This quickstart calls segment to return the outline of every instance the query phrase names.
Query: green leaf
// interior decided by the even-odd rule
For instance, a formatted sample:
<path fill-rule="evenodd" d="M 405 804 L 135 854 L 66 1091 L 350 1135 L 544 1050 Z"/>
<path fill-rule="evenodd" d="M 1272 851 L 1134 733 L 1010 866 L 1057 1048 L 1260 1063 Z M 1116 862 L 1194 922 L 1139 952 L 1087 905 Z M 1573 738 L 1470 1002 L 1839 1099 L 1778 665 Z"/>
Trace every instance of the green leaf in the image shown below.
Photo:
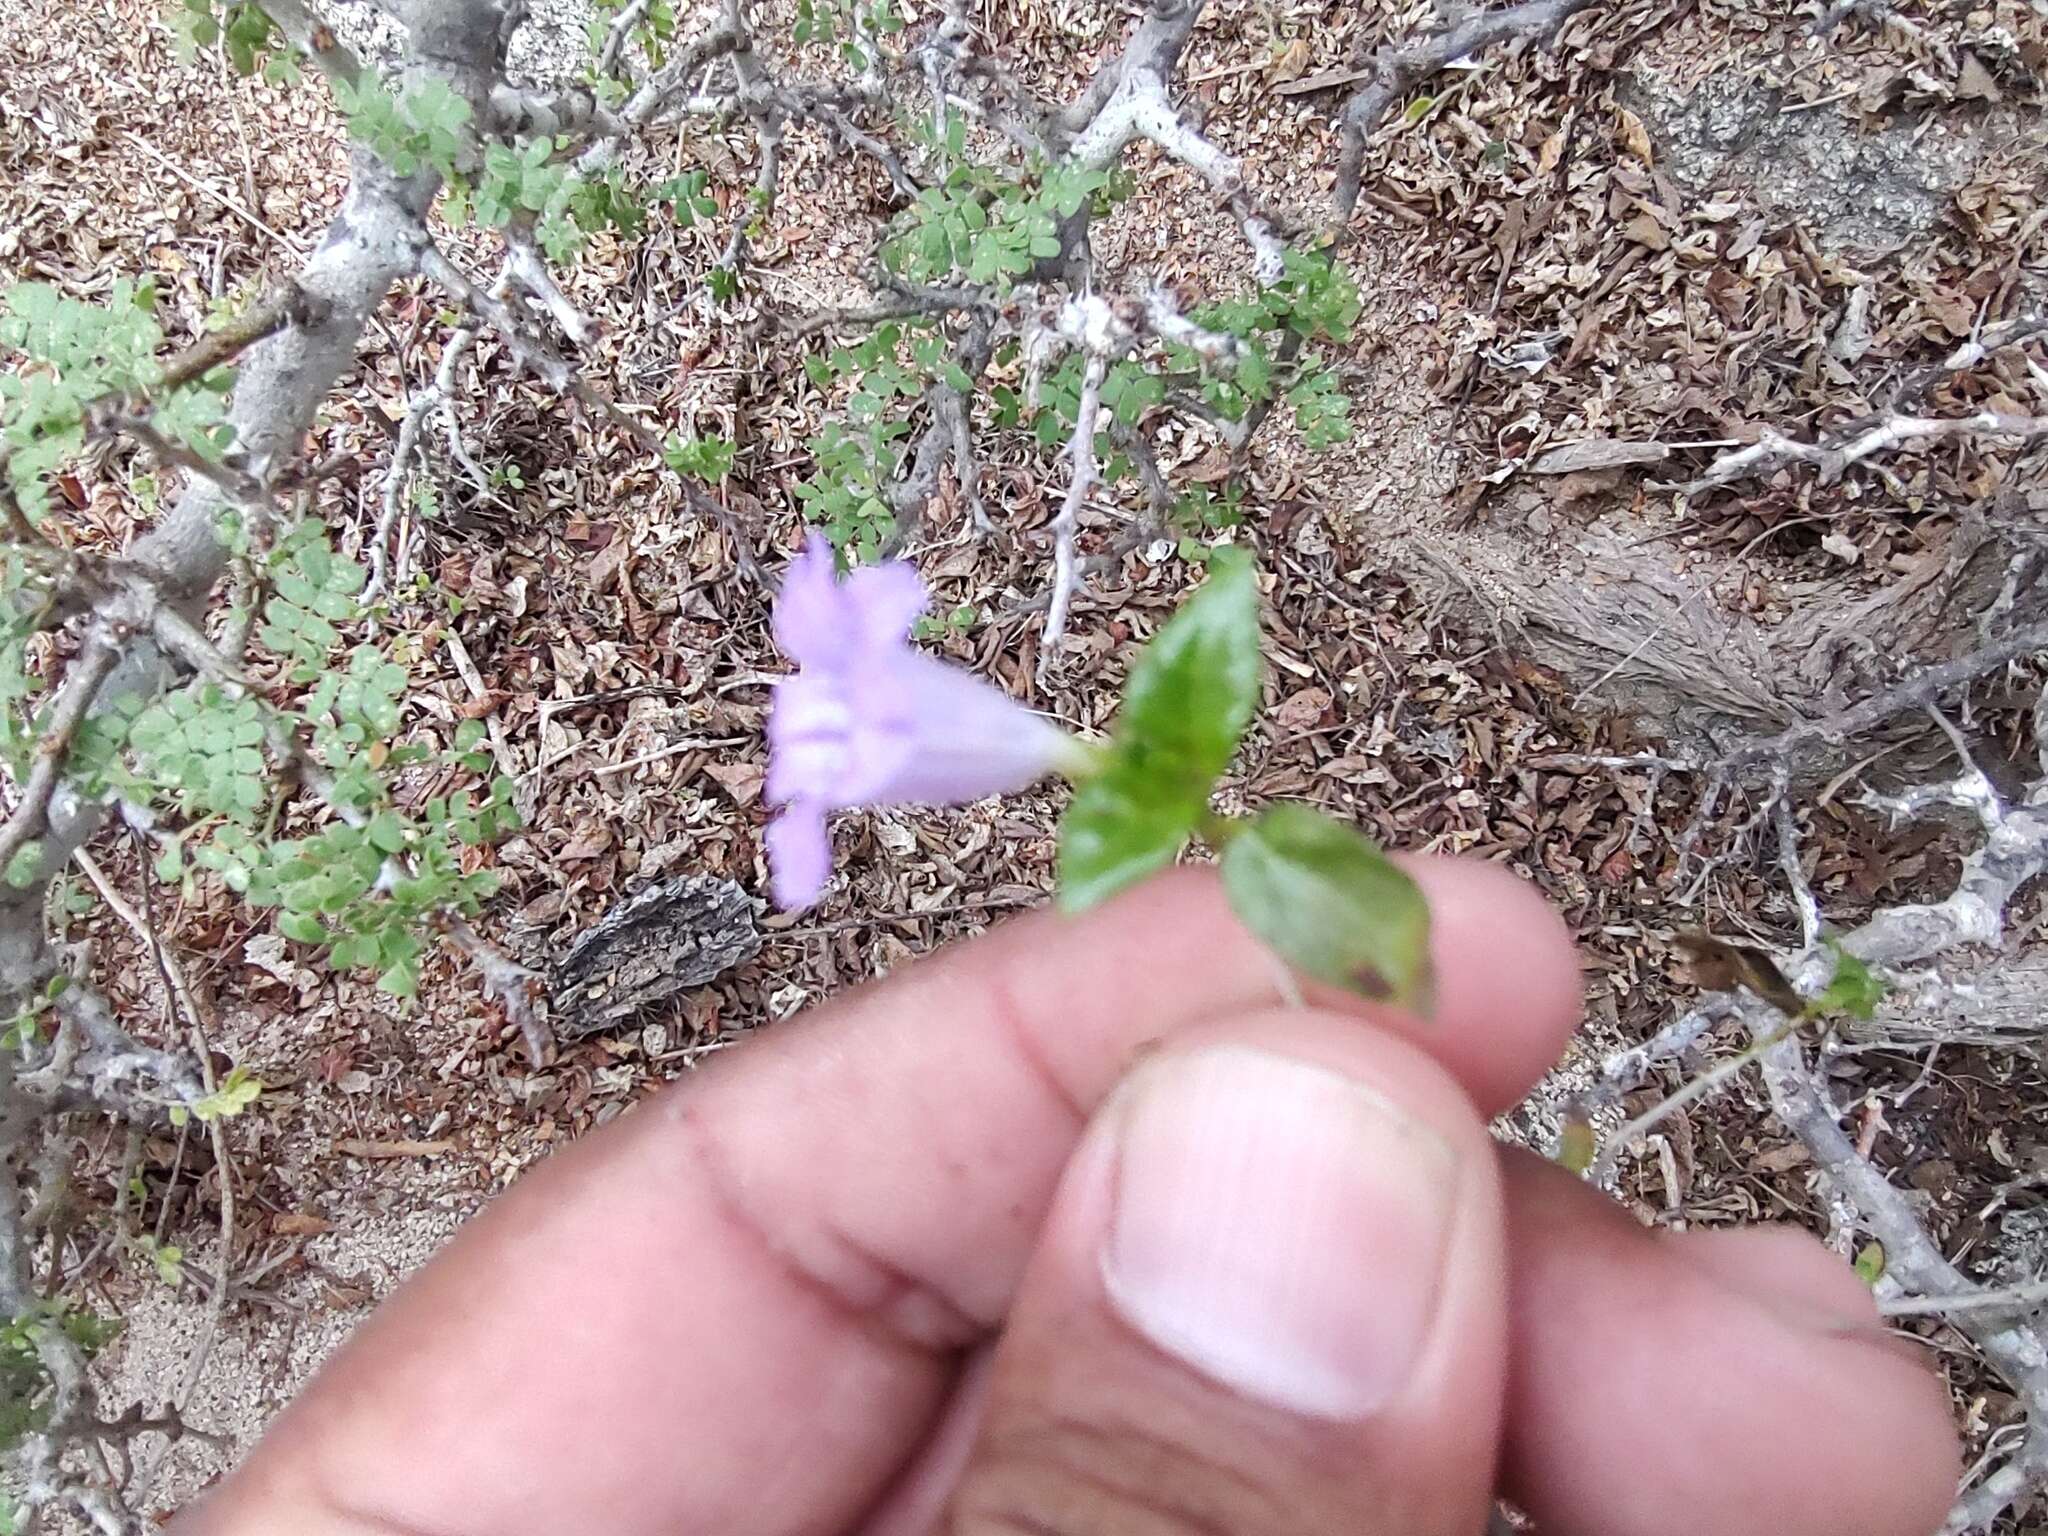
<path fill-rule="evenodd" d="M 1083 782 L 1063 822 L 1059 857 L 1060 905 L 1067 911 L 1082 911 L 1171 862 L 1203 819 L 1216 780 L 1228 764 L 1257 704 L 1260 668 L 1257 589 L 1250 560 L 1240 550 L 1220 549 L 1207 582 L 1157 634 L 1133 667 L 1115 736 L 1099 773 Z"/>
<path fill-rule="evenodd" d="M 1076 913 L 1093 906 L 1173 862 L 1195 828 L 1206 807 L 1206 788 L 1196 793 L 1164 794 L 1135 758 L 1113 758 L 1107 770 L 1081 784 L 1062 822 L 1058 854 L 1059 902 L 1063 910 Z"/>
<path fill-rule="evenodd" d="M 664 459 L 670 468 L 681 474 L 691 475 L 715 483 L 721 481 L 731 473 L 737 446 L 730 440 L 718 437 L 700 438 L 671 434 L 664 448 Z"/>
<path fill-rule="evenodd" d="M 144 1239 L 145 1251 L 151 1259 L 159 1279 L 166 1285 L 175 1288 L 182 1284 L 183 1275 L 182 1262 L 183 1258 L 182 1249 L 176 1245 L 167 1244 L 159 1245 L 150 1239 Z"/>
<path fill-rule="evenodd" d="M 327 938 L 326 930 L 318 919 L 306 913 L 288 911 L 280 913 L 277 923 L 279 932 L 287 938 L 301 943 L 322 944 Z"/>
<path fill-rule="evenodd" d="M 1876 1241 L 1866 1242 L 1857 1252 L 1852 1263 L 1853 1272 L 1867 1285 L 1874 1287 L 1884 1276 L 1887 1266 L 1887 1257 L 1882 1244 Z"/>
<path fill-rule="evenodd" d="M 1218 548 L 1211 557 L 1207 582 L 1154 637 L 1132 669 L 1117 727 L 1119 745 L 1139 746 L 1156 762 L 1200 780 L 1204 797 L 1228 764 L 1257 707 L 1260 681 L 1259 598 L 1250 556 L 1234 548 Z"/>
<path fill-rule="evenodd" d="M 1583 1174 L 1595 1161 L 1597 1150 L 1593 1125 L 1581 1113 L 1568 1112 L 1560 1131 L 1557 1161 L 1568 1171 L 1574 1174 Z"/>
<path fill-rule="evenodd" d="M 1845 1014 L 1860 1020 L 1871 1020 L 1886 991 L 1885 985 L 1861 959 L 1831 941 L 1828 946 L 1835 957 L 1835 970 L 1826 988 L 1811 1000 L 1805 1011 L 1810 1015 Z"/>
<path fill-rule="evenodd" d="M 192 1107 L 192 1113 L 202 1122 L 234 1117 L 258 1100 L 263 1088 L 262 1082 L 250 1074 L 245 1066 L 239 1065 L 231 1069 L 215 1091 L 197 1101 Z"/>
<path fill-rule="evenodd" d="M 18 848 L 6 867 L 4 878 L 9 886 L 18 889 L 25 889 L 35 880 L 42 867 L 43 849 L 40 841 L 30 840 Z"/>
<path fill-rule="evenodd" d="M 1271 388 L 1272 368 L 1263 348 L 1254 343 L 1245 352 L 1239 362 L 1236 375 L 1239 386 L 1253 398 L 1264 398 Z"/>
<path fill-rule="evenodd" d="M 1268 810 L 1227 842 L 1222 859 L 1224 886 L 1236 915 L 1275 953 L 1306 975 L 1428 1014 L 1432 995 L 1428 906 L 1415 882 L 1357 830 L 1306 806 L 1283 803 Z"/>
<path fill-rule="evenodd" d="M 406 844 L 406 831 L 403 819 L 394 811 L 382 811 L 372 818 L 365 830 L 369 839 L 375 847 L 385 854 L 396 854 L 403 850 Z"/>

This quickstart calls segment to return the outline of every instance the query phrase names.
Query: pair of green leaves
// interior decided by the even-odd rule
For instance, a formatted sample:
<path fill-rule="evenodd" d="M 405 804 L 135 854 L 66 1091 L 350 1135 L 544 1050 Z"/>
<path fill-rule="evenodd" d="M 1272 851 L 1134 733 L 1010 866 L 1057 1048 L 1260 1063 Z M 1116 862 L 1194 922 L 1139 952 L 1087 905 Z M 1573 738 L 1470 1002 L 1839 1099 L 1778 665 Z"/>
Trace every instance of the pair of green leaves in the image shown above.
<path fill-rule="evenodd" d="M 703 438 L 672 433 L 667 440 L 664 450 L 664 460 L 673 471 L 715 484 L 723 481 L 731 473 L 737 446 L 729 439 L 718 437 Z"/>
<path fill-rule="evenodd" d="M 1115 737 L 1077 791 L 1062 827 L 1060 853 L 1061 906 L 1083 911 L 1172 862 L 1197 832 L 1220 846 L 1225 890 L 1237 916 L 1283 960 L 1311 977 L 1427 1011 L 1431 986 L 1427 905 L 1414 883 L 1354 828 L 1302 804 L 1277 804 L 1248 822 L 1227 821 L 1213 814 L 1208 801 L 1259 705 L 1259 601 L 1252 562 L 1242 551 L 1226 548 L 1213 552 L 1208 582 L 1157 635 L 1132 668 Z"/>

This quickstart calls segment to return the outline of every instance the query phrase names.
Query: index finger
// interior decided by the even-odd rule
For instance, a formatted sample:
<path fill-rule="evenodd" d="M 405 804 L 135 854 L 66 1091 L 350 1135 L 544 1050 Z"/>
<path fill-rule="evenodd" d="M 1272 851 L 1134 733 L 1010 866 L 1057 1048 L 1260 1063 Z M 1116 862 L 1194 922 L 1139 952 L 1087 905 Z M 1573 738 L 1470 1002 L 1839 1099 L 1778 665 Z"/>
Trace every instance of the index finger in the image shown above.
<path fill-rule="evenodd" d="M 742 1536 L 838 1530 L 879 1495 L 942 1404 L 960 1352 L 999 1326 L 1071 1146 L 1136 1049 L 1208 1019 L 1272 1006 L 1282 987 L 1275 964 L 1229 915 L 1213 873 L 1188 869 L 1154 882 L 1080 921 L 1037 915 L 772 1032 L 551 1160 L 494 1207 L 367 1324 L 200 1519 L 193 1533 L 333 1532 L 535 1533 L 584 1528 L 629 1536 L 688 1529 Z M 1561 923 L 1522 881 L 1490 866 L 1423 860 L 1412 866 L 1431 902 L 1440 1010 L 1430 1024 L 1381 1012 L 1372 1022 L 1419 1040 L 1488 1111 L 1510 1102 L 1556 1055 L 1578 1009 L 1578 979 Z"/>

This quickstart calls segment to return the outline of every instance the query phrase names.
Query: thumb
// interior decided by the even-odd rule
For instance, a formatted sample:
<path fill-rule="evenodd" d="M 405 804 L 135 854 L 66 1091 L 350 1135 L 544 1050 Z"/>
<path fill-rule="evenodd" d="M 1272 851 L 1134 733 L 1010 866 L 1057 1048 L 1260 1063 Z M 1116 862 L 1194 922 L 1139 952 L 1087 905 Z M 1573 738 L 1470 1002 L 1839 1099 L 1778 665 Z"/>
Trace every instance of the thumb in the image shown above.
<path fill-rule="evenodd" d="M 1336 1015 L 1298 1009 L 1177 1036 L 1172 1048 L 1144 1058 L 1098 1113 L 1069 1164 L 992 1365 L 980 1427 L 943 1528 L 957 1536 L 1227 1533 L 1242 1536 L 1474 1536 L 1491 1507 L 1506 1344 L 1503 1220 L 1494 1161 L 1482 1122 L 1452 1080 L 1411 1046 Z"/>

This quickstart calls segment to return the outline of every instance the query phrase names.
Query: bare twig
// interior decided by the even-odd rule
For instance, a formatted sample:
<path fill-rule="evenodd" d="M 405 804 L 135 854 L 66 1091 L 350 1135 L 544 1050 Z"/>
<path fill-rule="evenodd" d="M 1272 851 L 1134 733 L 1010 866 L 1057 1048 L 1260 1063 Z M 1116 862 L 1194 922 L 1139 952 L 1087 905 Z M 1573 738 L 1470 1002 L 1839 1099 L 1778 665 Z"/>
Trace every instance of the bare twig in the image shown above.
<path fill-rule="evenodd" d="M 755 183 L 745 211 L 736 222 L 717 266 L 736 277 L 740 274 L 751 240 L 750 231 L 758 219 L 764 227 L 772 214 L 779 183 L 783 138 L 781 124 L 776 120 L 757 121 L 756 134 L 760 160 Z"/>
<path fill-rule="evenodd" d="M 1953 660 L 1925 667 L 1853 706 L 1812 721 L 1803 721 L 1773 736 L 1752 743 L 1733 752 L 1719 765 L 1736 771 L 1790 757 L 1802 749 L 1821 742 L 1838 744 L 1857 736 L 1908 710 L 1926 707 L 1951 688 L 1986 675 L 2018 659 L 2048 648 L 2048 621 L 2024 627 Z"/>
<path fill-rule="evenodd" d="M 1937 385 L 1971 369 L 2007 347 L 2018 345 L 2048 334 L 2048 317 L 2028 316 L 1981 328 L 1937 363 L 1925 366 L 1908 375 L 1889 399 L 1890 412 L 1914 414 Z M 1848 424 L 1847 431 L 1860 431 L 1882 417 Z"/>
<path fill-rule="evenodd" d="M 593 385 L 585 376 L 528 331 L 500 299 L 483 291 L 437 248 L 429 247 L 421 256 L 421 272 L 454 294 L 471 312 L 496 330 L 516 358 L 557 391 L 568 394 L 621 430 L 644 451 L 662 459 L 666 446 L 659 432 Z M 688 477 L 680 477 L 683 495 L 692 509 L 710 520 L 730 537 L 740 569 L 769 591 L 774 583 L 760 565 L 750 543 L 727 509 Z"/>
<path fill-rule="evenodd" d="M 614 18 L 609 27 L 596 63 L 596 71 L 599 76 L 611 75 L 634 29 L 646 18 L 653 0 L 632 0 Z"/>
<path fill-rule="evenodd" d="M 138 133 L 131 131 L 125 134 L 126 141 L 135 147 L 184 184 L 214 201 L 244 221 L 272 242 L 287 251 L 298 250 L 297 246 L 236 198 L 193 176 Z"/>
<path fill-rule="evenodd" d="M 121 657 L 121 640 L 103 620 L 91 627 L 83 649 L 67 670 L 65 679 L 46 720 L 42 722 L 29 770 L 22 783 L 19 801 L 0 830 L 0 872 L 6 872 L 16 858 L 40 836 L 74 739 L 102 687 Z"/>
<path fill-rule="evenodd" d="M 1836 0 L 1809 29 L 1814 36 L 1825 37 L 1851 15 L 1859 16 L 1875 28 L 1891 27 L 1922 47 L 1952 74 L 1957 73 L 1958 61 L 1950 47 L 1919 24 L 1903 16 L 1886 0 Z"/>
<path fill-rule="evenodd" d="M 402 549 L 394 561 L 390 547 L 392 536 L 404 509 L 403 492 L 406 477 L 425 418 L 437 411 L 443 420 L 448 448 L 480 491 L 489 495 L 489 482 L 463 446 L 453 403 L 456 369 L 479 335 L 479 325 L 472 323 L 458 329 L 445 346 L 432 384 L 415 395 L 409 403 L 386 475 L 379 519 L 370 541 L 371 573 L 361 598 L 367 606 L 405 575 L 406 559 Z M 494 298 L 502 299 L 511 279 L 511 258 L 490 290 Z"/>
<path fill-rule="evenodd" d="M 1621 1155 L 1657 1125 L 1735 1076 L 1771 1046 L 1795 1033 L 1801 1021 L 1791 1017 L 1737 1055 L 1694 1078 L 1614 1131 L 1607 1139 L 1587 1175 L 1593 1183 L 1604 1186 L 1613 1184 Z"/>
<path fill-rule="evenodd" d="M 1096 477 L 1095 440 L 1103 382 L 1108 368 L 1106 357 L 1099 352 L 1088 355 L 1076 413 L 1076 423 L 1070 445 L 1071 478 L 1068 490 L 1052 525 L 1054 544 L 1054 576 L 1040 651 L 1038 674 L 1041 685 L 1049 681 L 1059 642 L 1064 633 L 1076 583 L 1075 548 L 1078 514 Z"/>
<path fill-rule="evenodd" d="M 533 1066 L 537 1069 L 547 1064 L 555 1037 L 546 1017 L 547 988 L 544 976 L 522 965 L 497 946 L 482 938 L 460 917 L 449 912 L 436 919 L 441 930 L 475 965 L 487 996 L 500 1003 L 508 1019 L 518 1027 Z"/>
<path fill-rule="evenodd" d="M 597 326 L 579 311 L 554 281 L 535 244 L 532 219 L 518 217 L 507 230 L 507 259 L 504 271 L 547 311 L 571 342 L 578 348 L 588 346 L 597 333 Z M 491 291 L 500 298 L 505 294 L 505 281 L 503 275 Z"/>
<path fill-rule="evenodd" d="M 2048 1280 L 2037 1280 L 2016 1285 L 1978 1289 L 1953 1295 L 1915 1296 L 1882 1298 L 1879 1303 L 1879 1313 L 1890 1318 L 1936 1315 L 1959 1315 L 1978 1312 L 2031 1312 L 2048 1304 Z"/>
<path fill-rule="evenodd" d="M 1187 123 L 1167 99 L 1162 79 L 1141 73 L 1127 76 L 1124 85 L 1072 144 L 1072 160 L 1094 169 L 1106 168 L 1134 139 L 1143 137 L 1205 179 L 1236 221 L 1253 253 L 1254 273 L 1262 283 L 1277 283 L 1284 270 L 1285 243 L 1268 215 L 1257 204 L 1247 189 L 1237 162 Z"/>
<path fill-rule="evenodd" d="M 353 54 L 337 40 L 332 30 L 312 12 L 303 0 L 264 0 L 263 10 L 278 26 L 295 48 L 313 61 L 331 79 L 352 86 L 358 83 L 362 66 Z"/>
<path fill-rule="evenodd" d="M 236 1225 L 235 1175 L 221 1116 L 204 1119 L 220 1189 L 220 1272 L 209 1293 L 203 1324 L 184 1372 L 166 1407 L 166 1419 L 145 1420 L 133 1409 L 130 1418 L 101 1427 L 105 1430 L 164 1433 L 167 1441 L 138 1480 L 130 1500 L 143 1504 L 172 1444 L 187 1431 L 178 1415 L 190 1403 L 219 1334 L 229 1292 L 225 1277 L 234 1252 Z M 95 860 L 81 848 L 72 857 L 116 915 L 135 933 L 152 957 L 172 1012 L 179 1016 L 206 1095 L 212 1095 L 218 1087 L 197 998 L 155 920 L 151 882 L 146 869 L 141 881 L 142 911 L 129 904 Z"/>
<path fill-rule="evenodd" d="M 153 399 L 195 380 L 230 361 L 250 347 L 291 325 L 315 323 L 324 313 L 323 305 L 293 282 L 286 284 L 240 315 L 207 332 L 162 364 L 142 398 Z M 88 407 L 87 415 L 97 414 L 94 407 Z"/>
<path fill-rule="evenodd" d="M 1709 489 L 1768 474 L 1789 463 L 1802 462 L 1816 465 L 1820 485 L 1834 484 L 1849 467 L 1906 442 L 1962 436 L 2003 436 L 2030 440 L 2048 435 L 2048 417 L 2033 417 L 2004 412 L 1984 411 L 1957 417 L 1891 416 L 1851 436 L 1808 444 L 1794 440 L 1766 427 L 1753 445 L 1721 455 L 1692 481 L 1668 487 L 1688 496 Z"/>
<path fill-rule="evenodd" d="M 1753 1044 L 1738 1057 L 1689 1083 L 1612 1140 L 1598 1171 L 1611 1175 L 1614 1151 L 1654 1119 L 1694 1099 L 1753 1059 L 1761 1059 L 1774 1110 L 1885 1252 L 1887 1282 L 1916 1295 L 1887 1301 L 1890 1315 L 1942 1314 L 1973 1341 L 2019 1396 L 2030 1418 L 2022 1451 L 1957 1503 L 1944 1530 L 1952 1535 L 1982 1527 L 2048 1474 L 2048 1343 L 2027 1315 L 2047 1292 L 2033 1287 L 1984 1288 L 1971 1283 L 1944 1255 L 1910 1202 L 1843 1130 L 1820 1073 L 1808 1064 L 1785 1014 L 1743 991 L 1715 994 L 1652 1047 L 1610 1062 L 1602 1075 L 1608 1085 L 1639 1076 L 1660 1049 L 1669 1055 L 1698 1037 L 1698 1020 L 1734 1015 L 1745 1021 Z M 1941 804 L 1968 808 L 1984 830 L 1984 842 L 1966 858 L 1954 888 L 1945 900 L 1883 908 L 1839 941 L 1842 950 L 1874 966 L 1901 967 L 1969 945 L 1997 945 L 2007 910 L 2022 888 L 2048 871 L 2048 780 L 2037 782 L 2019 804 L 2008 804 L 1988 785 L 1956 728 L 1937 714 L 1937 721 L 1956 743 L 1964 771 L 1954 782 L 1895 797 L 1886 807 L 1904 814 Z M 1784 754 L 1759 756 L 1752 747 L 1746 761 L 1769 764 L 1782 867 L 1801 915 L 1806 942 L 1784 970 L 1796 988 L 1809 996 L 1827 980 L 1834 961 L 1816 942 L 1820 914 L 1796 851 L 1796 826 L 1787 802 Z M 2048 703 L 2036 711 L 2037 737 L 2048 743 Z M 1931 705 L 1931 692 L 1913 701 Z"/>

